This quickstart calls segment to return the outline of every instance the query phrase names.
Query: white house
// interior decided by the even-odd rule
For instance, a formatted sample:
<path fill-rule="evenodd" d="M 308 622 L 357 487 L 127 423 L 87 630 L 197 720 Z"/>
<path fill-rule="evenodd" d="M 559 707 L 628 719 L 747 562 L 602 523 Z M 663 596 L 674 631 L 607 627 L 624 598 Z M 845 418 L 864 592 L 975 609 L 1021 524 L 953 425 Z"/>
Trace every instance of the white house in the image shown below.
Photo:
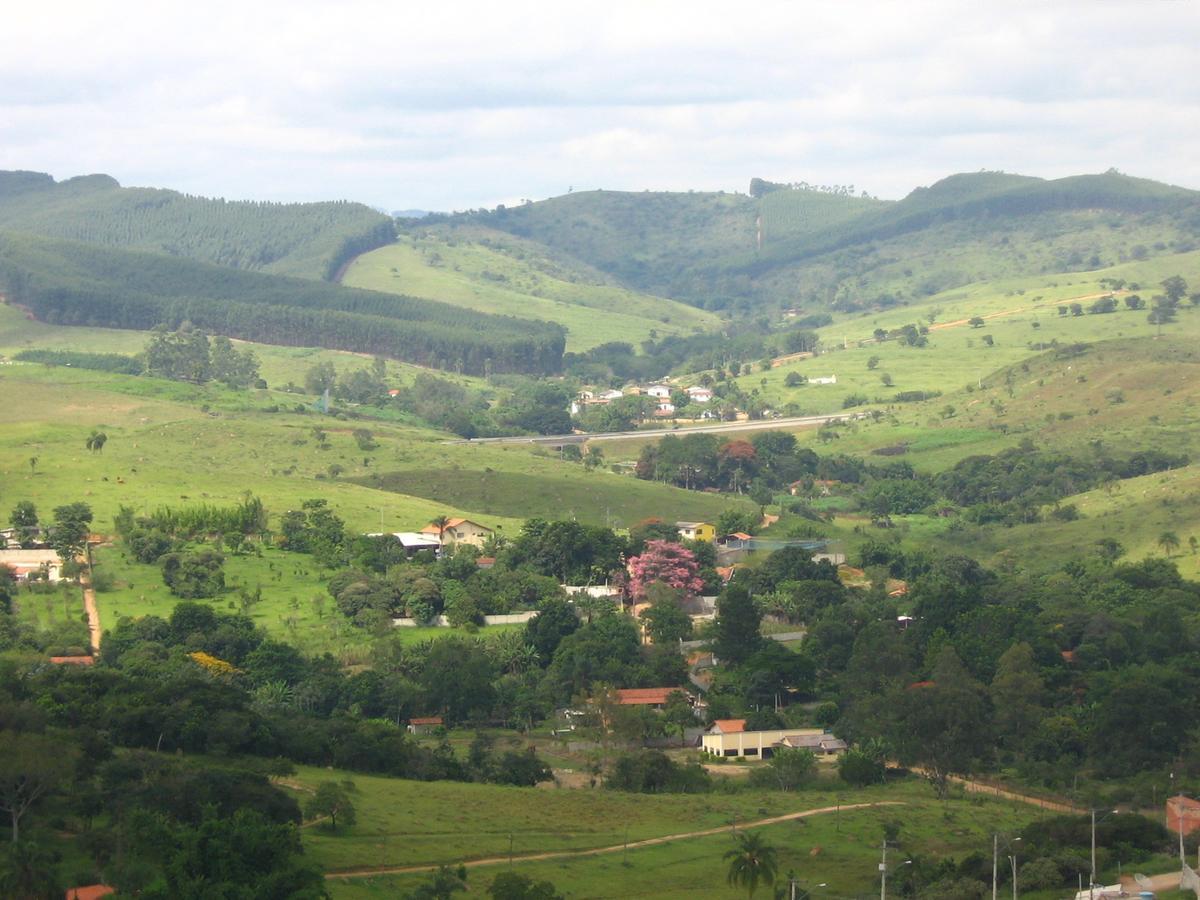
<path fill-rule="evenodd" d="M 821 729 L 784 729 L 760 731 L 745 731 L 745 719 L 716 720 L 702 738 L 702 750 L 710 755 L 721 757 L 745 757 L 768 759 L 779 749 L 801 748 L 808 749 L 818 756 L 835 757 L 847 749 L 846 743 Z"/>
<path fill-rule="evenodd" d="M 711 389 L 701 386 L 686 387 L 686 391 L 691 401 L 700 404 L 705 404 L 709 402 L 713 399 L 714 395 Z"/>
<path fill-rule="evenodd" d="M 828 376 L 812 377 L 808 379 L 808 384 L 813 385 L 824 385 L 837 384 L 837 376 L 835 375 Z"/>
<path fill-rule="evenodd" d="M 624 392 L 619 389 L 609 389 L 598 393 L 595 399 L 607 402 L 620 399 L 624 396 Z"/>
<path fill-rule="evenodd" d="M 644 392 L 646 395 L 659 399 L 669 399 L 671 395 L 671 390 L 670 386 L 663 384 L 654 384 L 647 387 Z"/>
<path fill-rule="evenodd" d="M 42 578 L 51 582 L 58 582 L 61 577 L 61 561 L 56 551 L 45 549 L 17 549 L 0 549 L 0 567 L 8 567 L 18 580 L 36 580 Z"/>

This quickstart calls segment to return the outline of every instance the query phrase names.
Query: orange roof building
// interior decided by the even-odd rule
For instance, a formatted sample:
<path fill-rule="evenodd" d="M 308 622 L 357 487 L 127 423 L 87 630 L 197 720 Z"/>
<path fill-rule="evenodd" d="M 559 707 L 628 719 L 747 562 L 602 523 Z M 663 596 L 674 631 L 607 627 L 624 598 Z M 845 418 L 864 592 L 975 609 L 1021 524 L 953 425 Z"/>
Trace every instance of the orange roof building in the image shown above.
<path fill-rule="evenodd" d="M 443 544 L 463 543 L 482 548 L 493 534 L 493 530 L 468 519 L 457 517 L 448 519 L 444 528 L 439 529 L 437 525 L 431 522 L 420 530 L 421 534 L 440 538 Z"/>
<path fill-rule="evenodd" d="M 1181 795 L 1169 798 L 1166 802 L 1166 824 L 1169 829 L 1177 833 L 1181 831 L 1186 835 L 1200 830 L 1200 801 Z"/>
<path fill-rule="evenodd" d="M 116 893 L 116 888 L 102 884 L 95 884 L 93 885 L 76 887 L 68 889 L 65 894 L 65 900 L 96 900 Z"/>
<path fill-rule="evenodd" d="M 619 705 L 626 705 L 660 707 L 666 704 L 670 695 L 677 692 L 684 693 L 680 687 L 661 687 L 654 688 L 619 689 L 615 691 Z"/>

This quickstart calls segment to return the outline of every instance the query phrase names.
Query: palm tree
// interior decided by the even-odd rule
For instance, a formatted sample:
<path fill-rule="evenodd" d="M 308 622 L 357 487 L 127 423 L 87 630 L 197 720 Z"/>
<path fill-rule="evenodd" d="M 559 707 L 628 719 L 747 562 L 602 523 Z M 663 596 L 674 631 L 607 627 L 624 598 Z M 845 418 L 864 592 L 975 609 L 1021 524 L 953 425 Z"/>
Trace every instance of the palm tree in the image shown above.
<path fill-rule="evenodd" d="M 443 514 L 434 518 L 430 524 L 436 528 L 438 532 L 439 550 L 442 546 L 444 533 L 450 522 L 450 518 Z"/>
<path fill-rule="evenodd" d="M 1180 545 L 1180 540 L 1177 534 L 1173 531 L 1164 531 L 1158 538 L 1157 542 L 1159 547 L 1163 550 L 1165 556 L 1170 556 L 1172 552 L 1178 549 Z"/>
<path fill-rule="evenodd" d="M 748 897 L 752 898 L 760 883 L 770 885 L 774 883 L 777 870 L 776 851 L 774 847 L 764 842 L 758 833 L 741 832 L 735 835 L 737 846 L 725 853 L 724 857 L 730 861 L 727 877 L 727 884 L 745 887 L 748 891 Z"/>

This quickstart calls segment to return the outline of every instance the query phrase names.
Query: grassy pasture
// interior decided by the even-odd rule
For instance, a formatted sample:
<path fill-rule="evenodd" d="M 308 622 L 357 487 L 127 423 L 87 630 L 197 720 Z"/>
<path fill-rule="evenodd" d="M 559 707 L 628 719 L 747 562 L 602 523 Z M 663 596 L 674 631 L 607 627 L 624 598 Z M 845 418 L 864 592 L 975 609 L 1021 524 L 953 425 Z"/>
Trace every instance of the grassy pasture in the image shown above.
<path fill-rule="evenodd" d="M 517 243 L 507 235 L 484 238 L 488 245 L 470 240 L 470 234 L 425 232 L 357 258 L 344 275 L 343 282 L 350 286 L 427 298 L 486 312 L 558 322 L 568 330 L 567 350 L 583 350 L 610 341 L 637 343 L 657 333 L 682 333 L 715 327 L 718 317 L 684 304 L 618 287 L 579 267 L 569 271 L 554 263 L 531 245 Z"/>
<path fill-rule="evenodd" d="M 1200 251 L 1094 272 L 1038 280 L 1023 279 L 1025 298 L 1014 294 L 1017 289 L 1000 282 L 949 292 L 919 305 L 847 320 L 820 330 L 827 351 L 820 356 L 740 377 L 737 382 L 747 391 L 755 389 L 772 404 L 798 403 L 806 414 L 838 411 L 847 395 L 860 394 L 885 405 L 900 391 L 939 391 L 946 395 L 968 384 L 987 381 L 991 373 L 1037 354 L 1030 343 L 1070 343 L 1155 337 L 1160 329 L 1147 321 L 1147 311 L 1120 310 L 1108 315 L 1060 316 L 1055 308 L 1065 299 L 1104 292 L 1097 280 L 1107 276 L 1139 280 L 1149 287 L 1176 271 L 1193 283 L 1200 283 Z M 874 328 L 892 329 L 908 323 L 927 322 L 935 319 L 926 348 L 911 348 L 894 341 L 875 343 L 870 336 Z M 1200 311 L 1185 305 L 1175 322 L 1161 327 L 1163 336 L 1195 336 L 1200 330 Z M 810 378 L 837 375 L 837 385 L 804 385 L 789 389 L 783 382 L 792 371 Z M 986 320 L 983 327 L 937 327 L 975 317 L 1014 312 Z M 982 336 L 990 334 L 995 346 L 987 347 Z M 873 356 L 879 358 L 874 370 L 866 366 Z M 890 387 L 881 381 L 885 373 L 893 379 Z M 1140 293 L 1148 300 L 1153 287 Z M 1080 301 L 1086 309 L 1091 301 Z"/>
<path fill-rule="evenodd" d="M 51 349 L 132 355 L 141 352 L 148 339 L 147 333 L 132 330 L 50 325 L 25 318 L 21 310 L 0 303 L 0 357 L 11 356 L 26 349 Z M 308 370 L 319 363 L 331 362 L 340 374 L 369 366 L 372 359 L 370 355 L 318 348 L 292 347 L 234 340 L 235 346 L 252 349 L 260 361 L 260 375 L 273 387 L 281 387 L 289 382 L 302 386 Z M 431 371 L 410 364 L 388 360 L 388 381 L 395 388 L 412 382 L 417 373 Z M 437 371 L 438 376 L 479 389 L 485 387 L 484 379 Z M 296 395 L 290 402 L 311 403 L 313 398 Z"/>
<path fill-rule="evenodd" d="M 629 527 L 644 519 L 656 516 L 665 520 L 711 520 L 727 508 L 751 508 L 747 501 L 680 489 L 599 470 L 590 472 L 575 463 L 565 463 L 512 451 L 503 471 L 475 456 L 475 460 L 450 457 L 453 461 L 440 467 L 404 469 L 366 476 L 360 483 L 386 491 L 397 490 L 456 507 L 469 505 L 483 513 L 518 518 L 573 518 L 590 524 Z"/>
<path fill-rule="evenodd" d="M 443 783 L 423 784 L 355 775 L 359 825 L 338 836 L 317 825 L 304 830 L 305 850 L 327 870 L 447 863 L 509 855 L 511 841 L 515 871 L 552 882 L 571 898 L 741 896 L 726 886 L 724 853 L 732 844 L 726 833 L 600 855 L 521 862 L 521 856 L 541 852 L 614 846 L 647 838 L 734 825 L 790 812 L 846 804 L 889 801 L 904 805 L 825 814 L 763 827 L 764 837 L 779 849 L 781 875 L 794 868 L 810 885 L 825 881 L 841 897 L 871 890 L 884 821 L 901 822 L 899 859 L 936 854 L 961 856 L 987 847 L 993 828 L 1015 831 L 1037 816 L 1037 809 L 989 799 L 951 799 L 940 805 L 925 784 L 914 781 L 861 790 L 837 790 L 831 785 L 789 794 L 761 790 L 703 795 L 633 795 L 601 790 L 537 790 Z M 329 886 L 337 898 L 396 896 L 416 885 L 422 875 L 332 879 Z M 505 863 L 470 870 L 471 895 L 480 894 Z M 341 774 L 302 768 L 294 779 L 308 787 Z"/>

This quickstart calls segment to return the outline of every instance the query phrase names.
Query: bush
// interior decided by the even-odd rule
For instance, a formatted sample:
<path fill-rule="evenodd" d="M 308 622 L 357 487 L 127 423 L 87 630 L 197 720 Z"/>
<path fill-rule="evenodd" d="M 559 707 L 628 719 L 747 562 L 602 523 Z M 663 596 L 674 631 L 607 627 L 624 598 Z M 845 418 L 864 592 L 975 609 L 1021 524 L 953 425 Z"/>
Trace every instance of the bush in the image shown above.
<path fill-rule="evenodd" d="M 224 574 L 222 569 L 223 557 L 215 551 L 206 550 L 195 553 L 170 553 L 163 556 L 160 561 L 164 580 L 173 595 L 186 599 L 209 598 L 216 596 L 225 590 Z"/>
<path fill-rule="evenodd" d="M 838 771 L 840 776 L 844 781 L 853 786 L 864 786 L 881 782 L 884 777 L 884 766 L 858 750 L 848 750 L 838 762 Z"/>
<path fill-rule="evenodd" d="M 1033 891 L 1060 887 L 1063 883 L 1063 877 L 1058 865 L 1054 860 L 1044 857 L 1025 864 L 1020 871 L 1020 881 L 1021 887 Z"/>

